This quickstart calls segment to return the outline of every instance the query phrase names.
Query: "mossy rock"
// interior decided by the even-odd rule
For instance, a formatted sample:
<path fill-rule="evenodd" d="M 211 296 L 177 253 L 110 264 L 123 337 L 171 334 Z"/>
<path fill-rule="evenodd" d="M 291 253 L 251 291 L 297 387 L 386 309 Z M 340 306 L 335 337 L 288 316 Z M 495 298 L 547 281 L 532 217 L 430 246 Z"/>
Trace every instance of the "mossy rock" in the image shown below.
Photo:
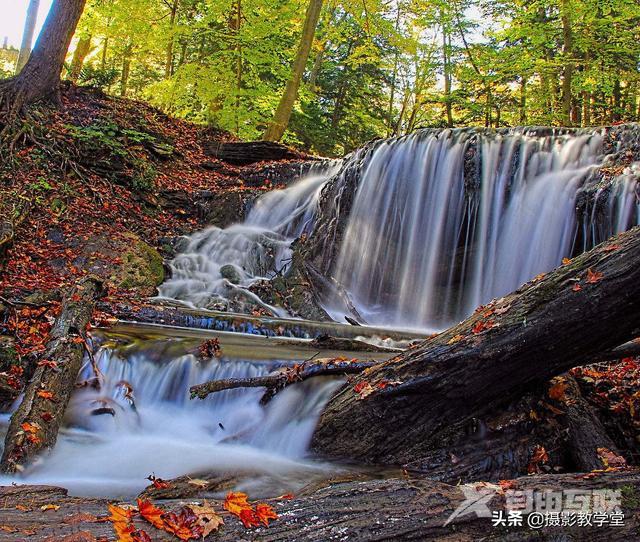
<path fill-rule="evenodd" d="M 164 281 L 165 275 L 162 257 L 158 251 L 131 233 L 125 236 L 131 239 L 130 247 L 121 257 L 122 263 L 112 279 L 118 287 L 127 289 L 144 288 L 154 288 L 160 285 Z"/>
<path fill-rule="evenodd" d="M 8 371 L 12 365 L 22 365 L 19 357 L 12 340 L 6 337 L 0 337 L 0 372 Z"/>

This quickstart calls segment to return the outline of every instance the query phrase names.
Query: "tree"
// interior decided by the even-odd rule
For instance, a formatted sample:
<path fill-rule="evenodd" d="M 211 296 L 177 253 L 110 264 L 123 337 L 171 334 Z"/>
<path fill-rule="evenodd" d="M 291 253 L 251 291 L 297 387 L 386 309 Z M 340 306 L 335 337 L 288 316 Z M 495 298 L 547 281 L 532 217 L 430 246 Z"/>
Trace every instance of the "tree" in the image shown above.
<path fill-rule="evenodd" d="M 40 3 L 40 0 L 30 0 L 27 11 L 24 29 L 19 55 L 16 65 L 16 74 L 20 72 L 26 63 L 31 53 L 32 46 Z"/>
<path fill-rule="evenodd" d="M 310 0 L 298 49 L 293 65 L 292 73 L 281 99 L 273 119 L 269 125 L 264 135 L 263 139 L 267 141 L 279 141 L 282 137 L 288 125 L 294 105 L 298 95 L 298 91 L 304 70 L 309 56 L 323 4 L 323 0 Z"/>
<path fill-rule="evenodd" d="M 0 87 L 0 102 L 7 112 L 9 120 L 28 106 L 38 101 L 56 96 L 60 81 L 60 76 L 68 48 L 87 0 L 55 0 L 45 22 L 44 26 L 29 59 L 20 73 L 15 77 L 3 83 Z"/>

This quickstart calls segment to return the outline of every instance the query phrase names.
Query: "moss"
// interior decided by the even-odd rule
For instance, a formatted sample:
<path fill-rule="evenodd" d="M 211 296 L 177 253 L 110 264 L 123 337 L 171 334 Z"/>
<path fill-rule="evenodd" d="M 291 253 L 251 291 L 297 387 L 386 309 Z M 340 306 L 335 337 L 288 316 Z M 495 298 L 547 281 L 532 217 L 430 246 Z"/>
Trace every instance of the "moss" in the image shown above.
<path fill-rule="evenodd" d="M 10 340 L 5 340 L 2 338 L 0 338 L 0 372 L 4 372 L 10 369 L 11 365 L 21 365 L 19 356 L 13 344 Z"/>
<path fill-rule="evenodd" d="M 157 250 L 130 233 L 127 237 L 131 238 L 131 247 L 122 257 L 122 263 L 120 268 L 116 275 L 115 280 L 118 286 L 126 289 L 141 288 L 152 288 L 156 287 L 162 283 L 164 279 L 164 270 L 162 257 Z"/>
<path fill-rule="evenodd" d="M 640 508 L 640 496 L 637 488 L 631 485 L 624 485 L 620 487 L 622 498 L 622 504 L 627 510 L 628 508 L 635 509 Z"/>

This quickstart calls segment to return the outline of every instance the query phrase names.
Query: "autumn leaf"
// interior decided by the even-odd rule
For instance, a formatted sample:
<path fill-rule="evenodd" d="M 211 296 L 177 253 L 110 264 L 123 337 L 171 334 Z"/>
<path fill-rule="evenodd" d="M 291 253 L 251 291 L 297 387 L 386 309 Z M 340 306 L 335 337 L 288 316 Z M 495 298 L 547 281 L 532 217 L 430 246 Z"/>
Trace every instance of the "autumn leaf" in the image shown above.
<path fill-rule="evenodd" d="M 574 292 L 578 292 L 582 290 L 582 288 L 580 284 L 576 283 L 572 288 L 573 293 Z"/>
<path fill-rule="evenodd" d="M 370 383 L 366 381 L 362 381 L 357 384 L 353 387 L 354 392 L 358 394 L 360 400 L 361 400 L 372 394 L 376 390 Z"/>
<path fill-rule="evenodd" d="M 166 489 L 171 487 L 170 483 L 160 478 L 159 478 L 152 474 L 147 477 L 148 480 L 152 482 L 154 488 L 159 489 Z"/>
<path fill-rule="evenodd" d="M 540 465 L 548 462 L 549 458 L 545 448 L 539 445 L 536 445 L 533 451 L 532 456 L 528 465 L 527 469 L 529 474 L 534 474 L 540 472 Z"/>
<path fill-rule="evenodd" d="M 155 527 L 159 529 L 164 530 L 165 525 L 162 516 L 164 513 L 164 511 L 154 505 L 148 500 L 144 500 L 138 499 L 138 509 L 141 516 L 147 521 Z"/>
<path fill-rule="evenodd" d="M 460 334 L 457 334 L 448 341 L 447 344 L 450 345 L 458 342 L 465 338 L 464 337 L 464 336 Z"/>
<path fill-rule="evenodd" d="M 53 392 L 45 390 L 41 390 L 37 392 L 38 396 L 45 399 L 51 400 L 53 401 L 55 396 L 54 396 Z"/>
<path fill-rule="evenodd" d="M 269 525 L 269 519 L 278 519 L 277 515 L 273 508 L 269 505 L 264 503 L 260 503 L 256 505 L 256 515 L 259 519 L 261 523 L 268 527 Z"/>
<path fill-rule="evenodd" d="M 565 396 L 565 392 L 569 385 L 563 381 L 559 381 L 549 388 L 548 394 L 551 399 L 558 401 L 562 401 Z"/>
<path fill-rule="evenodd" d="M 562 259 L 562 265 L 567 265 L 571 263 L 573 261 L 569 258 L 566 258 L 566 257 Z"/>
<path fill-rule="evenodd" d="M 45 504 L 40 507 L 40 510 L 45 511 L 51 510 L 56 511 L 61 507 L 59 505 L 51 504 Z"/>
<path fill-rule="evenodd" d="M 44 412 L 40 414 L 41 419 L 45 421 L 45 422 L 49 422 L 53 420 L 53 416 L 51 412 L 47 411 Z"/>
<path fill-rule="evenodd" d="M 490 329 L 494 327 L 494 322 L 490 320 L 488 321 L 478 321 L 474 326 L 472 329 L 472 333 L 477 334 L 481 333 L 486 330 Z"/>
<path fill-rule="evenodd" d="M 207 536 L 212 532 L 217 531 L 224 522 L 221 516 L 217 514 L 211 505 L 204 499 L 203 505 L 188 505 L 189 507 L 198 518 L 198 524 L 202 530 L 202 536 L 203 538 Z"/>
<path fill-rule="evenodd" d="M 23 422 L 21 425 L 22 430 L 28 433 L 32 433 L 33 434 L 37 432 L 40 428 L 40 426 L 36 423 Z"/>
<path fill-rule="evenodd" d="M 277 500 L 290 500 L 294 499 L 294 494 L 290 493 L 286 493 L 288 494 L 284 494 L 278 497 L 277 496 Z"/>
<path fill-rule="evenodd" d="M 201 538 L 203 534 L 203 529 L 200 525 L 198 516 L 188 507 L 184 507 L 177 513 L 170 512 L 163 514 L 162 519 L 164 523 L 162 529 L 174 535 L 181 540 L 186 541 Z"/>
<path fill-rule="evenodd" d="M 240 492 L 229 492 L 227 495 L 223 504 L 223 508 L 232 514 L 239 517 L 242 510 L 249 510 L 252 508 L 251 504 L 247 501 L 248 496 L 244 493 Z"/>
<path fill-rule="evenodd" d="M 590 267 L 587 271 L 586 283 L 590 284 L 594 284 L 600 281 L 604 276 L 604 274 L 600 272 L 594 272 Z"/>
<path fill-rule="evenodd" d="M 605 468 L 606 469 L 622 469 L 627 467 L 627 463 L 625 459 L 621 456 L 604 447 L 597 448 L 597 453 Z"/>
<path fill-rule="evenodd" d="M 253 509 L 243 509 L 238 516 L 241 521 L 246 528 L 254 527 L 259 526 L 260 522 L 258 517 Z"/>
<path fill-rule="evenodd" d="M 114 523 L 129 522 L 133 514 L 133 510 L 121 507 L 113 504 L 109 504 L 108 509 L 111 515 L 106 519 Z"/>
<path fill-rule="evenodd" d="M 620 249 L 622 247 L 618 244 L 613 244 L 606 246 L 604 249 L 605 252 L 610 252 L 615 251 Z"/>

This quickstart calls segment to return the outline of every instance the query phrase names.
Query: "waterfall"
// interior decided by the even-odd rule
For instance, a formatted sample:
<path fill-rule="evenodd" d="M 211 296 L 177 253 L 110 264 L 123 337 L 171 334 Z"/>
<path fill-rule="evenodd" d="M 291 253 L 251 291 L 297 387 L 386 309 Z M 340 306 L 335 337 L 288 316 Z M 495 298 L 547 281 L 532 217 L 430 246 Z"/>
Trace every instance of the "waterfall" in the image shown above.
<path fill-rule="evenodd" d="M 445 328 L 469 315 L 477 306 L 512 291 L 526 281 L 559 265 L 563 259 L 637 223 L 639 214 L 635 188 L 637 176 L 622 176 L 593 198 L 603 217 L 589 216 L 583 220 L 582 246 L 578 247 L 579 227 L 575 209 L 580 192 L 588 189 L 588 177 L 602 161 L 602 135 L 593 133 L 538 136 L 522 131 L 495 133 L 446 130 L 438 132 L 428 131 L 379 144 L 362 166 L 357 188 L 336 259 L 331 269 L 333 277 L 350 294 L 353 304 L 368 323 L 436 330 Z M 340 297 L 330 295 L 326 308 L 338 318 L 346 312 Z M 596 203 L 598 198 L 606 198 L 606 210 Z"/>
<path fill-rule="evenodd" d="M 286 189 L 268 193 L 259 198 L 245 222 L 225 229 L 211 228 L 191 236 L 184 251 L 171 263 L 172 278 L 161 287 L 161 296 L 180 300 L 193 306 L 230 308 L 224 302 L 240 291 L 255 302 L 255 294 L 247 290 L 255 281 L 271 277 L 287 265 L 292 239 L 304 234 L 312 238 L 311 262 L 326 275 L 324 308 L 338 322 L 354 308 L 368 324 L 433 331 L 445 328 L 469 315 L 477 306 L 512 291 L 536 275 L 551 270 L 563 261 L 638 223 L 638 163 L 607 177 L 600 169 L 616 152 L 616 135 L 608 138 L 605 130 L 577 131 L 543 129 L 477 130 L 422 130 L 404 137 L 374 142 L 323 172 L 316 171 Z"/>
<path fill-rule="evenodd" d="M 140 340 L 119 334 L 120 347 L 104 344 L 94 356 L 102 376 L 102 385 L 97 389 L 90 385 L 79 388 L 74 394 L 66 411 L 64 428 L 52 453 L 21 476 L 21 483 L 63 485 L 74 494 L 116 497 L 132 497 L 149 484 L 146 477 L 152 473 L 166 479 L 180 476 L 219 473 L 248 473 L 253 483 L 257 483 L 261 476 L 276 480 L 273 492 L 296 491 L 314 475 L 321 475 L 328 468 L 321 463 L 305 460 L 308 444 L 321 410 L 342 379 L 324 379 L 301 383 L 283 390 L 265 408 L 258 403 L 265 389 L 254 388 L 230 390 L 213 394 L 203 400 L 189 398 L 189 387 L 209 380 L 252 377 L 266 374 L 276 367 L 292 363 L 276 359 L 243 359 L 239 357 L 225 357 L 202 361 L 187 351 L 184 340 L 168 336 L 155 340 Z M 94 373 L 88 362 L 79 378 L 79 383 L 92 381 Z M 0 477 L 0 484 L 16 482 L 14 478 Z"/>
<path fill-rule="evenodd" d="M 290 187 L 266 193 L 256 201 L 244 222 L 226 228 L 210 227 L 190 237 L 182 251 L 170 264 L 171 278 L 160 287 L 159 297 L 181 301 L 188 306 L 227 309 L 229 297 L 235 296 L 246 296 L 256 303 L 260 300 L 246 288 L 257 281 L 271 278 L 290 262 L 290 245 L 293 240 L 312 231 L 314 217 L 322 188 L 335 167 L 323 165 L 312 169 L 304 178 Z M 274 307 L 267 307 L 279 316 L 286 316 L 286 312 Z"/>

